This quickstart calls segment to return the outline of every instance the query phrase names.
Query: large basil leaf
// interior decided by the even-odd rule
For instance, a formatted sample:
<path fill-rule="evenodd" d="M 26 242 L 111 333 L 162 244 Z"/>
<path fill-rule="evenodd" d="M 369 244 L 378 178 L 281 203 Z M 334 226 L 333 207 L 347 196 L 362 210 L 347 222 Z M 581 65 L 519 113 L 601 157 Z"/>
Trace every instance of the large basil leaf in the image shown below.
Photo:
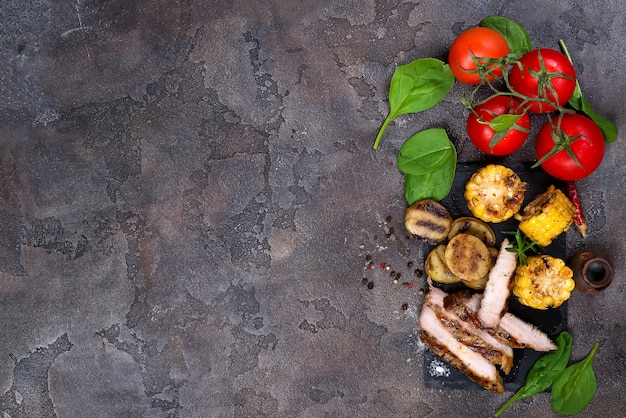
<path fill-rule="evenodd" d="M 444 163 L 431 171 L 420 174 L 405 174 L 405 199 L 409 205 L 419 200 L 428 199 L 432 199 L 438 201 L 442 200 L 450 192 L 456 171 L 457 155 L 452 143 L 450 142 L 454 151 L 450 157 L 444 161 Z"/>
<path fill-rule="evenodd" d="M 397 163 L 399 169 L 406 174 L 420 175 L 428 173 L 436 169 L 454 157 L 455 151 L 444 129 L 438 128 L 434 128 L 419 132 L 412 136 L 404 142 L 399 151 Z"/>
<path fill-rule="evenodd" d="M 571 415 L 576 414 L 584 410 L 595 394 L 597 387 L 596 379 L 592 363 L 599 344 L 596 343 L 589 354 L 580 362 L 567 367 L 554 382 L 551 390 L 552 398 L 552 409 L 559 414 L 566 415 Z"/>
<path fill-rule="evenodd" d="M 514 402 L 519 399 L 527 398 L 547 390 L 551 386 L 553 382 L 565 369 L 570 358 L 572 346 L 572 335 L 566 331 L 562 331 L 557 338 L 557 350 L 551 352 L 543 355 L 533 364 L 527 375 L 524 385 L 495 413 L 496 418 L 501 414 Z"/>
<path fill-rule="evenodd" d="M 396 68 L 391 80 L 389 94 L 390 111 L 378 133 L 373 148 L 377 148 L 384 132 L 391 121 L 396 117 L 403 114 L 421 112 L 430 108 L 437 104 L 448 94 L 454 83 L 454 77 L 448 65 L 442 61 L 434 58 L 422 58 Z"/>

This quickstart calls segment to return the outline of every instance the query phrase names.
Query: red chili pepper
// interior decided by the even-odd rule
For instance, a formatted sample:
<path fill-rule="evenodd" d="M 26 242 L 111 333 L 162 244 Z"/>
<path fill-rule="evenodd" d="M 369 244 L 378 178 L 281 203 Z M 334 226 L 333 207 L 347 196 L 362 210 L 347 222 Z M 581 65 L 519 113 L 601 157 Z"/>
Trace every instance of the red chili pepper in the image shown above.
<path fill-rule="evenodd" d="M 574 222 L 577 228 L 583 237 L 586 237 L 586 232 L 587 226 L 585 220 L 583 216 L 579 194 L 576 186 L 574 181 L 568 181 L 566 184 L 567 193 L 569 198 L 572 202 L 576 210 L 574 217 Z"/>

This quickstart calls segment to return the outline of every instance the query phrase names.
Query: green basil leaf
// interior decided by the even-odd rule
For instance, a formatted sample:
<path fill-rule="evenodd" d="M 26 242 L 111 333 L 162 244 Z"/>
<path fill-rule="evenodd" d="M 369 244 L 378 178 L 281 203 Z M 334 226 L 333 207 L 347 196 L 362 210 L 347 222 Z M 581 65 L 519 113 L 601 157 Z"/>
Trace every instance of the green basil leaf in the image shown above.
<path fill-rule="evenodd" d="M 577 79 L 574 93 L 568 102 L 572 108 L 583 113 L 593 120 L 602 132 L 606 143 L 610 143 L 616 140 L 618 136 L 618 130 L 614 123 L 598 114 L 592 107 L 590 103 L 584 98 L 578 81 Z M 573 63 L 571 56 L 562 38 L 559 42 L 562 51 L 566 56 L 573 65 Z"/>
<path fill-rule="evenodd" d="M 554 382 L 551 390 L 552 398 L 552 408 L 557 414 L 568 415 L 576 414 L 584 410 L 594 396 L 597 389 L 597 384 L 595 374 L 593 368 L 593 359 L 600 344 L 596 343 L 589 354 L 580 362 L 567 367 Z"/>
<path fill-rule="evenodd" d="M 566 367 L 569 361 L 571 353 L 573 340 L 570 333 L 564 331 L 559 334 L 556 341 L 558 349 L 552 352 L 545 354 L 536 361 L 527 374 L 527 381 L 533 382 L 532 386 L 536 389 L 540 389 L 538 393 L 549 388 L 553 381 Z"/>
<path fill-rule="evenodd" d="M 533 396 L 546 390 L 553 384 L 553 382 L 565 369 L 570 358 L 573 340 L 570 333 L 563 331 L 558 336 L 556 342 L 558 349 L 543 355 L 533 364 L 526 377 L 525 384 L 495 413 L 496 418 L 514 402 L 519 399 L 527 398 Z"/>
<path fill-rule="evenodd" d="M 505 132 L 509 130 L 523 115 L 509 114 L 503 114 L 495 117 L 487 124 L 496 132 Z"/>
<path fill-rule="evenodd" d="M 426 199 L 431 199 L 439 201 L 446 197 L 451 189 L 455 174 L 457 158 L 455 149 L 453 157 L 445 161 L 442 165 L 430 172 L 420 175 L 406 174 L 405 179 L 405 198 L 409 205 L 419 200 Z"/>
<path fill-rule="evenodd" d="M 610 143 L 616 140 L 618 135 L 617 127 L 609 120 L 596 113 L 589 102 L 585 98 L 581 96 L 580 99 L 580 104 L 581 108 L 577 110 L 579 110 L 593 120 L 602 132 L 606 143 Z"/>
<path fill-rule="evenodd" d="M 440 60 L 433 58 L 422 58 L 397 68 L 392 77 L 389 96 L 391 111 L 395 116 L 407 113 L 416 113 L 429 109 L 441 101 L 447 94 L 454 84 L 454 77 L 449 65 Z"/>
<path fill-rule="evenodd" d="M 455 80 L 449 65 L 440 60 L 433 58 L 422 58 L 405 65 L 397 67 L 392 76 L 389 93 L 390 111 L 377 135 L 373 148 L 377 148 L 384 132 L 391 121 L 398 116 L 404 114 L 422 112 L 434 106 L 442 100 L 452 88 Z"/>
<path fill-rule="evenodd" d="M 419 132 L 412 136 L 404 142 L 399 151 L 397 163 L 398 168 L 406 174 L 411 174 L 418 175 L 430 172 L 437 168 L 453 157 L 454 149 L 444 129 L 438 128 L 434 128 Z"/>
<path fill-rule="evenodd" d="M 511 54 L 519 54 L 521 55 L 532 50 L 532 44 L 529 36 L 526 30 L 518 23 L 510 19 L 496 15 L 486 17 L 478 24 L 483 27 L 487 27 L 498 31 L 507 41 Z"/>

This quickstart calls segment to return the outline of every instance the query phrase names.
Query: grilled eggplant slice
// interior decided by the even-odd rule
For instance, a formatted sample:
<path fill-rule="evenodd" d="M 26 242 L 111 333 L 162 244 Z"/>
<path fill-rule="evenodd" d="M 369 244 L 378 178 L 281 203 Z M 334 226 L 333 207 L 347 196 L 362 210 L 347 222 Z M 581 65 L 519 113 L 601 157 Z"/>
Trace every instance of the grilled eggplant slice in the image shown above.
<path fill-rule="evenodd" d="M 452 239 L 456 235 L 460 233 L 465 233 L 476 236 L 484 242 L 487 247 L 493 247 L 496 243 L 496 235 L 492 228 L 485 222 L 477 218 L 469 216 L 457 218 L 452 222 L 450 231 L 448 235 L 448 239 Z"/>
<path fill-rule="evenodd" d="M 472 281 L 479 280 L 488 274 L 491 264 L 491 256 L 488 248 L 480 239 L 472 235 L 462 233 L 454 236 L 448 243 L 445 250 L 445 260 L 448 267 L 453 274 L 465 281 Z"/>
<path fill-rule="evenodd" d="M 425 262 L 424 269 L 428 277 L 434 281 L 445 284 L 452 284 L 460 282 L 461 279 L 452 273 L 446 264 L 445 257 L 445 245 L 441 244 L 432 249 L 427 256 Z"/>
<path fill-rule="evenodd" d="M 438 202 L 430 199 L 425 199 L 413 203 L 407 210 L 405 214 L 405 229 L 413 236 L 421 239 L 432 245 L 440 243 L 447 239 L 452 223 L 452 217 L 446 208 Z"/>

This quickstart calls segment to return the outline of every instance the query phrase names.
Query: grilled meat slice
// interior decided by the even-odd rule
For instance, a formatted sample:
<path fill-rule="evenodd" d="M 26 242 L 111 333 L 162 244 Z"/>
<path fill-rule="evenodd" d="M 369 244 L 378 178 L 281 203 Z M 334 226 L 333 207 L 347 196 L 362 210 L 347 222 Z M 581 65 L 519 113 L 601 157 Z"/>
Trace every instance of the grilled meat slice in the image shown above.
<path fill-rule="evenodd" d="M 498 327 L 496 331 L 499 339 L 507 341 L 516 341 L 518 348 L 530 348 L 534 350 L 543 352 L 555 350 L 557 347 L 551 339 L 537 327 L 522 320 L 512 314 L 506 313 L 501 319 Z"/>
<path fill-rule="evenodd" d="M 506 250 L 509 245 L 509 240 L 505 238 L 503 241 L 494 267 L 490 270 L 488 279 L 478 313 L 478 317 L 486 328 L 495 328 L 498 324 L 502 315 L 505 313 L 511 289 L 511 280 L 518 264 L 516 254 Z"/>
<path fill-rule="evenodd" d="M 502 378 L 493 365 L 479 353 L 475 352 L 467 346 L 458 341 L 442 324 L 437 317 L 435 313 L 429 306 L 424 304 L 419 318 L 420 334 L 421 341 L 428 345 L 431 350 L 464 374 L 471 380 L 484 388 L 497 393 L 501 393 L 505 390 Z"/>
<path fill-rule="evenodd" d="M 432 288 L 427 294 L 424 301 L 435 313 L 439 320 L 444 326 L 456 339 L 484 357 L 491 363 L 495 365 L 499 365 L 505 374 L 509 374 L 513 363 L 513 349 L 499 340 L 486 331 L 475 326 L 471 322 L 463 320 L 453 312 L 444 308 L 444 299 L 447 294 L 441 290 L 436 288 Z"/>
<path fill-rule="evenodd" d="M 499 340 L 513 348 L 530 348 L 536 351 L 543 352 L 555 350 L 557 347 L 551 339 L 543 332 L 535 326 L 526 322 L 514 315 L 507 312 L 502 317 L 497 327 L 485 330 Z M 447 295 L 444 299 L 444 307 L 458 315 L 462 319 L 471 323 L 479 327 L 481 323 L 477 316 L 477 311 L 480 305 L 481 295 L 477 293 L 473 295 L 466 291 L 458 291 Z"/>

